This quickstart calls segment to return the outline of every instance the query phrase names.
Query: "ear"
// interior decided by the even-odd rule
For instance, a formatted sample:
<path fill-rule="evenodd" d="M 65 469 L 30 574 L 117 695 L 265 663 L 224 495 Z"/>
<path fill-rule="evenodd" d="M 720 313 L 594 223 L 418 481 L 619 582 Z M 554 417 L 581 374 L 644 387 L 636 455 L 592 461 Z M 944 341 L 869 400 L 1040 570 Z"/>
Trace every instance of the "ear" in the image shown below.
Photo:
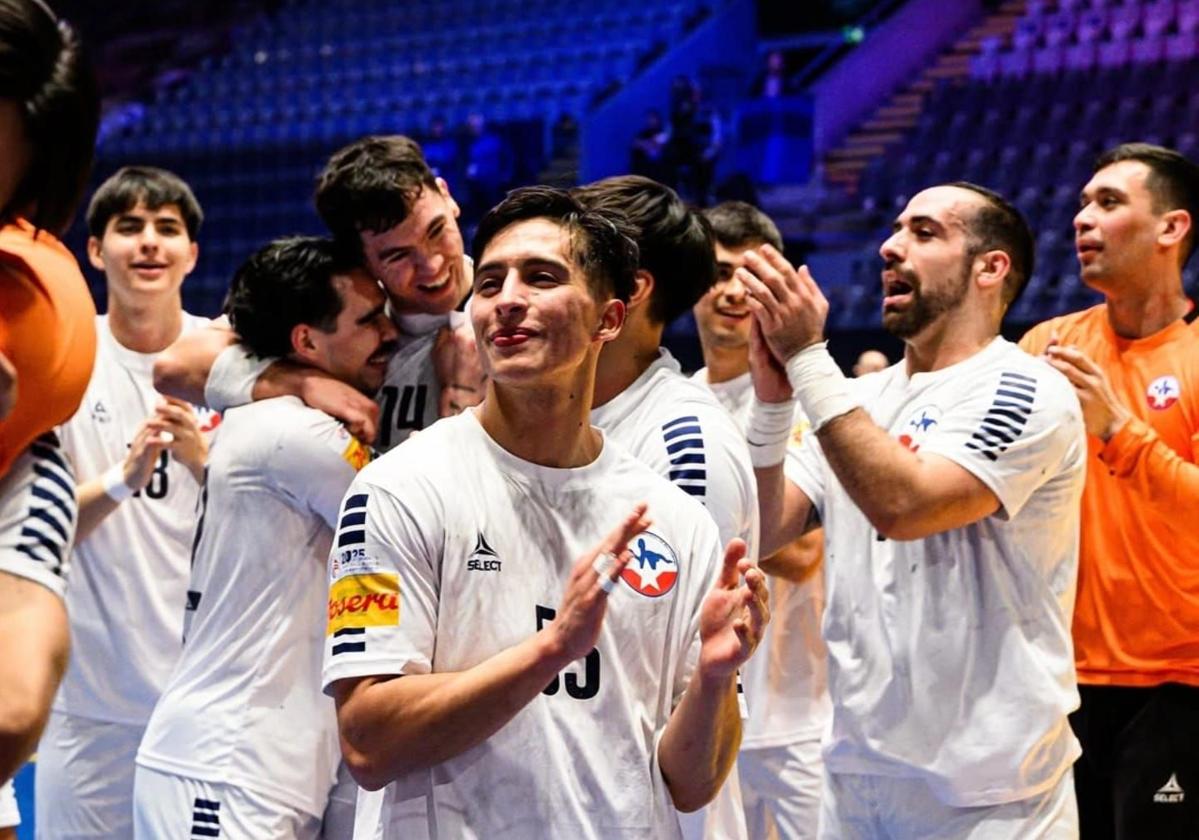
<path fill-rule="evenodd" d="M 446 200 L 450 208 L 453 217 L 458 218 L 460 214 L 460 210 L 459 206 L 453 198 L 449 191 L 448 184 L 443 177 L 438 176 L 435 179 L 437 186 L 439 192 Z"/>
<path fill-rule="evenodd" d="M 291 344 L 293 353 L 299 360 L 315 364 L 318 359 L 321 346 L 319 331 L 310 325 L 301 323 L 293 326 L 290 336 Z"/>
<path fill-rule="evenodd" d="M 643 269 L 638 269 L 635 274 L 633 288 L 628 301 L 628 308 L 633 309 L 641 306 L 648 302 L 653 292 L 655 281 L 651 273 Z"/>
<path fill-rule="evenodd" d="M 90 236 L 87 241 L 86 249 L 88 258 L 91 265 L 98 270 L 104 271 L 105 267 L 102 259 L 101 248 L 101 240 L 94 236 Z"/>
<path fill-rule="evenodd" d="M 601 310 L 599 324 L 592 339 L 604 343 L 614 340 L 618 336 L 625 321 L 627 311 L 625 303 L 618 299 L 611 299 L 604 304 Z"/>
<path fill-rule="evenodd" d="M 198 242 L 192 241 L 189 247 L 189 253 L 187 265 L 183 276 L 190 274 L 195 268 L 198 257 Z"/>
<path fill-rule="evenodd" d="M 1192 220 L 1189 212 L 1183 209 L 1170 210 L 1162 215 L 1159 222 L 1158 243 L 1164 247 L 1168 248 L 1183 242 L 1192 228 Z"/>
<path fill-rule="evenodd" d="M 1011 256 L 1003 250 L 990 250 L 975 257 L 973 265 L 976 274 L 975 283 L 983 290 L 993 289 L 1000 291 L 1011 269 Z"/>

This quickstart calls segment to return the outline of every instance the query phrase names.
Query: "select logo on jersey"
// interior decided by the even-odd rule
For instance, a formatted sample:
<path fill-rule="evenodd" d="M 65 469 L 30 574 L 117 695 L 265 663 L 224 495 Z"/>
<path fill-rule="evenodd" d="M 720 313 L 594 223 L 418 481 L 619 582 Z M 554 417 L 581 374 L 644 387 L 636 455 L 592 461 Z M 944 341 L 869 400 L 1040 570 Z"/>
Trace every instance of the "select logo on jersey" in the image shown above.
<path fill-rule="evenodd" d="M 112 421 L 112 417 L 102 401 L 98 399 L 89 408 L 90 415 L 94 422 L 106 424 Z"/>
<path fill-rule="evenodd" d="M 496 553 L 487 542 L 481 530 L 477 536 L 476 544 L 468 559 L 467 568 L 470 571 L 497 572 L 501 571 L 502 562 Z"/>
<path fill-rule="evenodd" d="M 372 460 L 372 454 L 370 448 L 361 443 L 356 437 L 350 437 L 349 441 L 342 453 L 342 458 L 352 467 L 358 472 Z"/>
<path fill-rule="evenodd" d="M 344 576 L 331 585 L 328 603 L 327 635 L 332 636 L 338 631 L 348 628 L 361 628 L 377 626 L 399 626 L 399 576 L 394 573 L 377 573 L 373 574 Z"/>
<path fill-rule="evenodd" d="M 1146 393 L 1148 404 L 1153 410 L 1165 410 L 1173 406 L 1178 400 L 1181 394 L 1180 384 L 1177 378 L 1171 375 L 1166 375 L 1156 378 L 1148 387 Z"/>
<path fill-rule="evenodd" d="M 664 540 L 654 533 L 647 531 L 637 537 L 630 546 L 633 557 L 620 575 L 625 583 L 640 594 L 650 597 L 659 597 L 670 591 L 675 585 L 679 571 L 678 561 L 674 551 Z"/>
<path fill-rule="evenodd" d="M 898 441 L 913 452 L 917 452 L 930 432 L 938 426 L 941 418 L 941 409 L 933 404 L 916 410 L 903 426 Z"/>
<path fill-rule="evenodd" d="M 1184 790 L 1179 783 L 1175 774 L 1171 774 L 1167 782 L 1160 788 L 1156 792 L 1153 798 L 1154 803 L 1169 804 L 1180 804 L 1184 802 L 1185 796 Z"/>

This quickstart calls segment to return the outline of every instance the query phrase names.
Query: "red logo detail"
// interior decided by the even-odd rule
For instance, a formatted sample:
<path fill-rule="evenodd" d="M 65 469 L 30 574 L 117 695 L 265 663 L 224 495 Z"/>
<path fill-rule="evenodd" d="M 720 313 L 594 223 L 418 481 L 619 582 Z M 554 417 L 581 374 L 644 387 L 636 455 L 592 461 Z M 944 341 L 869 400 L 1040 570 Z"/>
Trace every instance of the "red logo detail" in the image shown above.
<path fill-rule="evenodd" d="M 1146 395 L 1149 406 L 1155 410 L 1165 410 L 1173 406 L 1178 400 L 1181 394 L 1180 385 L 1176 377 L 1169 375 L 1157 377 L 1147 388 Z"/>
<path fill-rule="evenodd" d="M 674 586 L 678 576 L 679 566 L 673 550 L 662 539 L 652 532 L 645 532 L 634 540 L 630 547 L 633 557 L 621 574 L 622 579 L 636 592 L 649 597 L 659 597 L 670 591 Z"/>

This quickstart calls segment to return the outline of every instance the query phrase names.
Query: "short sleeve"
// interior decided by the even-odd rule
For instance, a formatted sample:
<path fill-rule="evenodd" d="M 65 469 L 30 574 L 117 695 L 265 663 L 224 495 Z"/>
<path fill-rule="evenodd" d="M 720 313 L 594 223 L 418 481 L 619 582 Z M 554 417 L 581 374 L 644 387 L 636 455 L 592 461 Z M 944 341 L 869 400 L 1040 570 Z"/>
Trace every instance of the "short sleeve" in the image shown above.
<path fill-rule="evenodd" d="M 1078 400 L 1069 382 L 1051 367 L 1037 363 L 1043 370 L 1024 365 L 980 377 L 940 421 L 937 434 L 925 438 L 919 453 L 943 456 L 972 473 L 995 493 L 1002 505 L 1001 517 L 1010 519 L 1016 516 L 1032 494 L 1057 473 L 1070 455 L 1085 451 L 1085 429 Z"/>
<path fill-rule="evenodd" d="M 222 351 L 213 362 L 205 385 L 204 396 L 207 405 L 213 410 L 219 412 L 252 402 L 253 388 L 259 376 L 277 360 L 271 357 L 261 358 L 251 356 L 243 345 L 234 343 Z"/>
<path fill-rule="evenodd" d="M 434 496 L 409 483 L 399 493 L 360 479 L 352 484 L 341 506 L 338 525 L 329 560 L 329 589 L 323 679 L 325 690 L 336 680 L 376 675 L 423 674 L 431 672 L 439 607 L 441 549 L 444 544 L 444 518 Z"/>
<path fill-rule="evenodd" d="M 270 467 L 284 493 L 318 516 L 332 528 L 337 528 L 339 507 L 347 489 L 359 470 L 372 460 L 371 449 L 359 441 L 335 421 L 322 415 L 317 415 L 321 419 L 284 430 L 270 461 Z M 313 480 L 313 476 L 320 476 L 320 480 Z M 313 415 L 317 412 L 304 412 Z"/>

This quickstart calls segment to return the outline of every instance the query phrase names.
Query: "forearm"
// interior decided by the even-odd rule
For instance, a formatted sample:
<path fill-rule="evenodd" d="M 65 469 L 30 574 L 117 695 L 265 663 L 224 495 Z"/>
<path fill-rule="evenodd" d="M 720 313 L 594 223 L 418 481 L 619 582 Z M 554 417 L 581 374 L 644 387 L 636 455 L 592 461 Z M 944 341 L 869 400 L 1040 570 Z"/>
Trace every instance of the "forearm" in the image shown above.
<path fill-rule="evenodd" d="M 238 340 L 236 334 L 226 327 L 211 326 L 185 333 L 157 357 L 153 370 L 153 382 L 155 389 L 161 393 L 176 397 L 197 405 L 206 405 L 205 387 L 214 362 L 221 352 Z"/>
<path fill-rule="evenodd" d="M 658 748 L 658 761 L 676 808 L 686 812 L 697 810 L 713 799 L 733 766 L 741 741 L 741 723 L 737 699 L 735 674 L 707 682 L 697 670 L 681 701 L 672 714 Z"/>
<path fill-rule="evenodd" d="M 1142 421 L 1133 418 L 1110 438 L 1099 454 L 1100 460 L 1122 480 L 1131 483 L 1142 500 L 1160 513 L 1173 517 L 1180 511 L 1199 510 L 1199 466 L 1184 459 L 1159 437 L 1153 429 Z"/>
<path fill-rule="evenodd" d="M 53 697 L 67 665 L 69 646 L 69 634 L 66 612 L 61 598 L 39 584 L 0 571 L 0 784 L 10 778 L 34 750 L 46 722 Z"/>
<path fill-rule="evenodd" d="M 377 790 L 403 774 L 435 766 L 486 741 L 540 694 L 566 663 L 544 631 L 464 672 L 404 676 L 378 681 L 371 679 L 358 682 L 344 699 L 338 683 L 338 719 L 344 759 L 359 785 Z"/>
<path fill-rule="evenodd" d="M 76 545 L 87 537 L 99 524 L 121 504 L 105 492 L 101 479 L 96 479 L 76 485 L 78 512 L 74 541 Z"/>
<path fill-rule="evenodd" d="M 766 574 L 784 579 L 797 584 L 805 583 L 819 568 L 823 555 L 823 529 L 814 529 L 791 542 L 759 562 L 759 566 Z"/>
<path fill-rule="evenodd" d="M 760 555 L 765 556 L 771 555 L 803 534 L 811 513 L 811 505 L 805 494 L 785 477 L 783 463 L 768 467 L 757 467 L 754 471 L 757 485 L 760 520 Z"/>

